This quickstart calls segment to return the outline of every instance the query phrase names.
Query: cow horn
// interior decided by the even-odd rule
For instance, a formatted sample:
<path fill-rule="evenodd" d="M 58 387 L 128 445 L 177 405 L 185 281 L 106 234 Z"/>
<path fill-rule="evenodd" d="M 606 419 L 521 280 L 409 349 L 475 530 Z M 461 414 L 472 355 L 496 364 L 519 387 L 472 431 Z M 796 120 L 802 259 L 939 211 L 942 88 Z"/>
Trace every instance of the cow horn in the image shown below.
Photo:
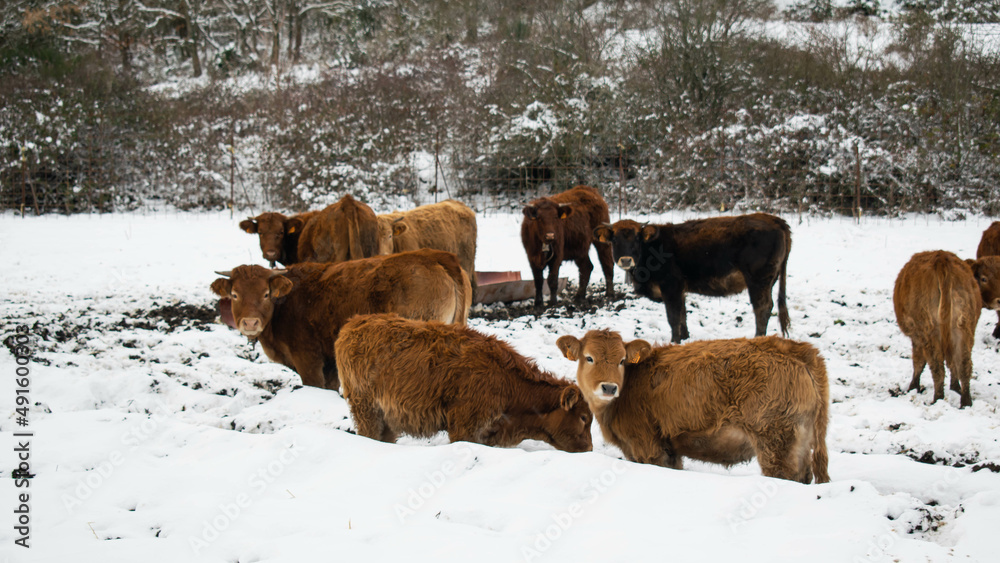
<path fill-rule="evenodd" d="M 282 275 L 286 274 L 288 271 L 287 269 L 280 269 L 278 270 L 272 270 L 269 276 L 269 278 L 271 278 Z"/>
<path fill-rule="evenodd" d="M 215 273 L 221 276 L 227 277 L 231 277 L 232 273 L 232 269 L 227 271 L 215 271 Z"/>

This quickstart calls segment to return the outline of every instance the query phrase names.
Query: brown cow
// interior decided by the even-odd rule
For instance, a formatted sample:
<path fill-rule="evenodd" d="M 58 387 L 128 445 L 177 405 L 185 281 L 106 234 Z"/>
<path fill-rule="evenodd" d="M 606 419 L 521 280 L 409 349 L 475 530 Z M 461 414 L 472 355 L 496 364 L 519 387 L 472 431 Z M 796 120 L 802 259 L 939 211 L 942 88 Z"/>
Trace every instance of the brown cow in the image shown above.
<path fill-rule="evenodd" d="M 786 273 L 791 244 L 790 228 L 784 220 L 771 214 L 757 213 L 743 216 L 711 218 L 664 225 L 641 224 L 631 220 L 618 221 L 613 225 L 602 225 L 595 230 L 595 235 L 600 241 L 612 243 L 614 260 L 625 271 L 636 292 L 645 297 L 664 303 L 674 342 L 681 342 L 689 337 L 686 319 L 685 294 L 689 292 L 712 296 L 728 296 L 747 290 L 755 316 L 757 337 L 765 334 L 773 306 L 772 293 L 774 284 L 778 282 L 778 316 L 782 335 L 787 336 L 790 321 L 786 304 Z"/>
<path fill-rule="evenodd" d="M 353 315 L 387 312 L 395 312 L 405 317 L 465 324 L 472 299 L 471 283 L 453 254 L 434 250 L 423 250 L 350 261 L 336 264 L 306 263 L 275 271 L 258 266 L 241 266 L 229 272 L 218 272 L 229 279 L 220 278 L 211 283 L 211 290 L 218 295 L 232 300 L 232 311 L 237 330 L 252 340 L 259 340 L 268 358 L 296 370 L 305 385 L 335 389 L 339 387 L 334 361 L 334 343 L 343 324 Z"/>
<path fill-rule="evenodd" d="M 576 452 L 592 450 L 591 413 L 576 384 L 549 375 L 500 340 L 463 326 L 408 320 L 395 315 L 356 316 L 344 326 L 336 345 L 337 366 L 358 434 L 391 443 L 402 433 L 420 437 L 430 437 L 443 430 L 447 431 L 451 441 L 471 441 L 491 446 L 512 447 L 527 439 L 542 440 L 561 450 Z"/>
<path fill-rule="evenodd" d="M 983 233 L 982 237 L 977 249 L 976 258 L 981 259 L 987 256 L 1000 256 L 1000 222 L 993 222 Z M 983 292 L 983 307 L 997 310 L 998 318 L 998 322 L 993 332 L 993 337 L 1000 338 L 1000 304 L 995 304 L 989 297 L 996 296 L 1000 297 L 1000 292 L 984 288 L 987 279 L 993 279 L 1000 280 L 1000 272 L 993 272 L 993 276 L 986 272 L 976 274 L 974 266 L 974 272 Z"/>
<path fill-rule="evenodd" d="M 391 247 L 389 252 L 413 251 L 422 248 L 430 248 L 454 253 L 470 278 L 475 289 L 475 261 L 477 242 L 477 225 L 475 212 L 463 203 L 450 199 L 442 202 L 421 206 L 411 210 L 379 215 L 380 229 L 380 245 L 384 248 Z M 385 241 L 386 236 L 390 238 L 390 243 Z"/>
<path fill-rule="evenodd" d="M 944 398 L 945 362 L 951 374 L 951 389 L 961 394 L 961 407 L 971 406 L 970 378 L 972 371 L 971 351 L 975 340 L 975 332 L 982 308 L 982 293 L 972 270 L 1000 267 L 1000 258 L 989 257 L 976 261 L 964 261 L 946 250 L 915 253 L 901 270 L 896 279 L 893 296 L 895 315 L 901 331 L 911 339 L 912 347 L 913 376 L 908 390 L 919 390 L 919 380 L 925 365 L 929 363 L 934 385 L 933 403 Z"/>
<path fill-rule="evenodd" d="M 346 194 L 337 202 L 328 206 L 313 216 L 303 229 L 298 243 L 298 257 L 301 262 L 340 262 L 380 255 L 378 222 L 375 214 L 370 207 Z"/>
<path fill-rule="evenodd" d="M 607 204 L 595 188 L 581 185 L 550 197 L 545 197 L 534 200 L 524 207 L 521 237 L 532 272 L 536 292 L 535 307 L 543 307 L 542 291 L 545 267 L 549 269 L 548 285 L 550 292 L 550 306 L 554 306 L 558 300 L 559 269 L 564 259 L 576 262 L 580 274 L 579 288 L 575 297 L 578 301 L 584 298 L 593 266 L 589 253 L 591 243 L 596 250 L 606 281 L 606 294 L 609 299 L 613 297 L 613 267 L 611 246 L 595 240 L 593 232 L 597 226 L 610 220 Z"/>
<path fill-rule="evenodd" d="M 825 362 L 813 346 L 773 336 L 744 339 L 704 341 L 653 348 L 642 339 L 625 343 L 618 333 L 604 330 L 588 332 L 583 339 L 565 335 L 556 342 L 566 358 L 578 362 L 577 382 L 592 409 L 606 441 L 619 447 L 628 460 L 681 469 L 683 456 L 728 466 L 757 458 L 764 475 L 809 483 L 814 474 L 816 483 L 828 482 L 826 436 L 829 394 Z"/>
<path fill-rule="evenodd" d="M 298 263 L 298 242 L 302 231 L 305 226 L 319 211 L 310 211 L 289 217 L 277 212 L 267 212 L 255 217 L 250 217 L 239 223 L 239 228 L 250 234 L 258 234 L 260 247 L 264 258 L 269 261 L 272 269 L 277 261 L 286 266 Z"/>

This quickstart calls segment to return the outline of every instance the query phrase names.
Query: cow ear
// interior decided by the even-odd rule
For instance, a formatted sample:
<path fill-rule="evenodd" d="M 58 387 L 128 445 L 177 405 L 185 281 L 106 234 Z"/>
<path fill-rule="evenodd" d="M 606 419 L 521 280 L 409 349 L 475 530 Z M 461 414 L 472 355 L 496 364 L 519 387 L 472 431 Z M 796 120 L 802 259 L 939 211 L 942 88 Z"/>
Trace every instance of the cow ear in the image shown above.
<path fill-rule="evenodd" d="M 577 361 L 580 355 L 581 343 L 577 338 L 571 335 L 564 335 L 557 340 L 557 346 L 566 358 L 572 361 Z"/>
<path fill-rule="evenodd" d="M 272 299 L 286 295 L 293 289 L 293 282 L 286 277 L 279 275 L 270 278 L 268 283 Z"/>
<path fill-rule="evenodd" d="M 578 401 L 582 399 L 582 395 L 579 389 L 576 385 L 569 385 L 560 393 L 560 405 L 564 410 L 569 411 L 575 406 Z"/>
<path fill-rule="evenodd" d="M 406 223 L 401 221 L 398 221 L 392 224 L 392 236 L 397 237 L 408 231 L 408 227 Z"/>
<path fill-rule="evenodd" d="M 657 226 L 648 224 L 642 227 L 641 233 L 644 241 L 648 242 L 658 236 L 659 230 Z"/>
<path fill-rule="evenodd" d="M 613 236 L 613 232 L 609 224 L 602 224 L 594 229 L 594 236 L 599 242 L 606 243 L 610 242 Z"/>
<path fill-rule="evenodd" d="M 529 219 L 533 220 L 537 218 L 537 207 L 529 204 L 524 207 L 523 212 L 525 216 Z"/>
<path fill-rule="evenodd" d="M 247 218 L 239 223 L 239 227 L 247 233 L 250 234 L 254 234 L 258 233 L 258 224 L 254 218 Z"/>
<path fill-rule="evenodd" d="M 560 219 L 565 219 L 572 215 L 574 210 L 572 206 L 568 204 L 560 204 L 558 207 Z"/>
<path fill-rule="evenodd" d="M 974 259 L 966 259 L 965 261 L 967 265 L 971 268 L 974 275 L 978 277 L 978 267 L 979 261 Z"/>
<path fill-rule="evenodd" d="M 634 340 L 626 344 L 626 361 L 633 364 L 639 362 L 649 356 L 653 350 L 651 346 L 646 340 Z"/>
<path fill-rule="evenodd" d="M 301 219 L 297 217 L 286 219 L 285 224 L 285 234 L 293 234 L 299 231 L 304 227 L 304 223 Z"/>
<path fill-rule="evenodd" d="M 224 278 L 220 278 L 211 283 L 210 288 L 212 292 L 221 297 L 230 297 L 232 290 L 232 281 Z"/>

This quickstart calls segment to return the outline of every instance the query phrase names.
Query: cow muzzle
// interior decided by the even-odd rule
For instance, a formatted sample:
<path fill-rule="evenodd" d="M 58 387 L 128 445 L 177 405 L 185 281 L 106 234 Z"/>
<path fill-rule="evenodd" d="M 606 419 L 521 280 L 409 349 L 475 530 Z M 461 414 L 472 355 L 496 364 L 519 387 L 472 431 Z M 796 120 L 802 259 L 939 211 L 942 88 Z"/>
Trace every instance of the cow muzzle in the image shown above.
<path fill-rule="evenodd" d="M 605 400 L 609 400 L 619 397 L 619 384 L 607 382 L 602 382 L 599 386 L 599 392 L 598 397 Z"/>
<path fill-rule="evenodd" d="M 544 240 L 549 241 L 554 241 L 556 237 L 555 234 L 550 232 L 551 233 L 546 233 L 544 236 Z"/>
<path fill-rule="evenodd" d="M 263 330 L 263 325 L 260 318 L 242 318 L 239 323 L 239 330 L 241 334 L 250 338 L 253 338 L 259 335 Z"/>
<path fill-rule="evenodd" d="M 635 262 L 633 258 L 629 256 L 623 256 L 618 259 L 617 265 L 624 270 L 629 270 L 635 267 Z"/>
<path fill-rule="evenodd" d="M 992 301 L 993 302 L 987 303 L 986 307 L 992 310 L 996 311 L 1000 311 L 1000 298 L 997 298 Z"/>

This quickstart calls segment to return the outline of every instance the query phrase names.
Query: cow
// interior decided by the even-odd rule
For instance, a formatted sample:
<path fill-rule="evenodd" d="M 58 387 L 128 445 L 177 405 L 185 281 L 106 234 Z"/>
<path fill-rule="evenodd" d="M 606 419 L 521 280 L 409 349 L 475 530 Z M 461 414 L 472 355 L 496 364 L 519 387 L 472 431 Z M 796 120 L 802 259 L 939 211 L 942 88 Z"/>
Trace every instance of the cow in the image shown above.
<path fill-rule="evenodd" d="M 578 387 L 572 382 L 555 378 L 496 338 L 463 326 L 405 319 L 393 314 L 355 316 L 344 326 L 335 346 L 338 373 L 359 435 L 391 443 L 401 434 L 428 438 L 445 429 L 452 442 L 465 441 L 500 447 L 514 447 L 526 439 L 540 440 L 566 452 L 592 451 L 591 423 L 593 416 Z"/>
<path fill-rule="evenodd" d="M 951 252 L 939 250 L 915 253 L 903 267 L 896 278 L 893 295 L 895 316 L 902 332 L 911 339 L 913 374 L 908 390 L 919 390 L 920 374 L 929 362 L 934 385 L 934 393 L 932 403 L 944 398 L 945 363 L 951 373 L 950 389 L 961 394 L 960 409 L 972 405 L 970 382 L 972 370 L 971 352 L 975 339 L 975 332 L 983 306 L 983 286 L 988 291 L 997 284 L 995 275 L 1000 272 L 1000 257 L 988 257 L 977 260 L 963 260 Z M 990 308 L 1000 308 L 1000 299 L 993 295 Z"/>
<path fill-rule="evenodd" d="M 693 220 L 678 224 L 641 224 L 632 220 L 621 220 L 612 225 L 605 224 L 595 228 L 595 238 L 612 245 L 614 258 L 618 266 L 624 270 L 639 295 L 664 303 L 671 330 L 671 342 L 678 343 L 689 338 L 684 295 L 688 292 L 711 296 L 728 296 L 747 290 L 755 316 L 757 337 L 765 334 L 773 306 L 772 293 L 775 282 L 779 281 L 778 302 L 778 316 L 782 335 L 787 336 L 790 322 L 786 304 L 786 269 L 791 246 L 790 228 L 783 219 L 769 214 L 758 213 L 749 215 Z"/>
<path fill-rule="evenodd" d="M 410 210 L 379 215 L 380 229 L 380 243 L 385 253 L 417 250 L 421 248 L 430 248 L 454 253 L 470 278 L 474 289 L 476 285 L 475 274 L 475 260 L 477 241 L 477 225 L 475 212 L 463 203 L 450 199 L 442 202 L 421 206 Z"/>
<path fill-rule="evenodd" d="M 385 254 L 379 245 L 379 228 L 375 213 L 365 204 L 355 199 L 349 194 L 343 196 L 339 201 L 328 206 L 314 215 L 303 228 L 298 243 L 298 259 L 302 262 L 340 262 Z"/>
<path fill-rule="evenodd" d="M 619 447 L 628 460 L 681 470 L 684 457 L 730 466 L 757 458 L 763 475 L 808 483 L 814 475 L 816 483 L 829 482 L 826 431 L 828 420 L 829 392 L 825 362 L 812 345 L 772 336 L 696 342 L 654 348 L 641 339 L 625 343 L 618 333 L 607 330 L 592 330 L 581 339 L 568 335 L 558 338 L 557 345 L 567 359 L 578 362 L 577 382 L 601 429 L 605 441 Z"/>
<path fill-rule="evenodd" d="M 259 234 L 259 242 L 263 257 L 270 262 L 270 267 L 274 268 L 276 262 L 288 266 L 299 262 L 298 255 L 298 243 L 302 230 L 306 225 L 319 211 L 310 211 L 304 213 L 288 216 L 274 212 L 267 212 L 255 217 L 249 217 L 239 223 L 239 228 L 249 234 Z"/>
<path fill-rule="evenodd" d="M 341 328 L 353 315 L 392 312 L 411 318 L 465 324 L 472 298 L 471 283 L 453 254 L 429 249 L 356 260 L 336 264 L 306 263 L 294 265 L 285 270 L 271 270 L 258 266 L 245 265 L 219 274 L 225 277 L 211 283 L 211 290 L 220 297 L 231 299 L 233 319 L 238 330 L 252 341 L 259 341 L 269 359 L 296 370 L 305 385 L 338 390 L 339 382 L 336 371 L 334 345 Z"/>
<path fill-rule="evenodd" d="M 987 256 L 1000 256 L 1000 221 L 993 223 L 984 231 L 977 249 L 976 258 L 981 259 Z M 998 322 L 992 334 L 996 338 L 1000 338 L 1000 307 L 992 306 L 988 295 L 984 292 L 984 307 L 998 310 Z M 976 274 L 977 281 L 980 283 L 981 289 L 987 284 L 988 274 Z M 1000 278 L 993 274 L 992 279 L 1000 279 Z M 986 293 L 990 290 L 986 288 Z"/>
<path fill-rule="evenodd" d="M 555 195 L 536 199 L 523 208 L 521 235 L 522 243 L 527 255 L 535 284 L 535 307 L 544 307 L 542 292 L 545 268 L 549 270 L 548 284 L 550 295 L 550 306 L 556 306 L 558 299 L 559 268 L 564 260 L 573 260 L 578 267 L 580 279 L 575 299 L 579 301 L 584 298 L 593 266 L 589 253 L 589 247 L 593 244 L 606 280 L 606 295 L 609 300 L 613 297 L 613 268 L 611 247 L 603 242 L 595 240 L 593 234 L 595 227 L 610 220 L 607 204 L 595 188 L 580 185 Z"/>

